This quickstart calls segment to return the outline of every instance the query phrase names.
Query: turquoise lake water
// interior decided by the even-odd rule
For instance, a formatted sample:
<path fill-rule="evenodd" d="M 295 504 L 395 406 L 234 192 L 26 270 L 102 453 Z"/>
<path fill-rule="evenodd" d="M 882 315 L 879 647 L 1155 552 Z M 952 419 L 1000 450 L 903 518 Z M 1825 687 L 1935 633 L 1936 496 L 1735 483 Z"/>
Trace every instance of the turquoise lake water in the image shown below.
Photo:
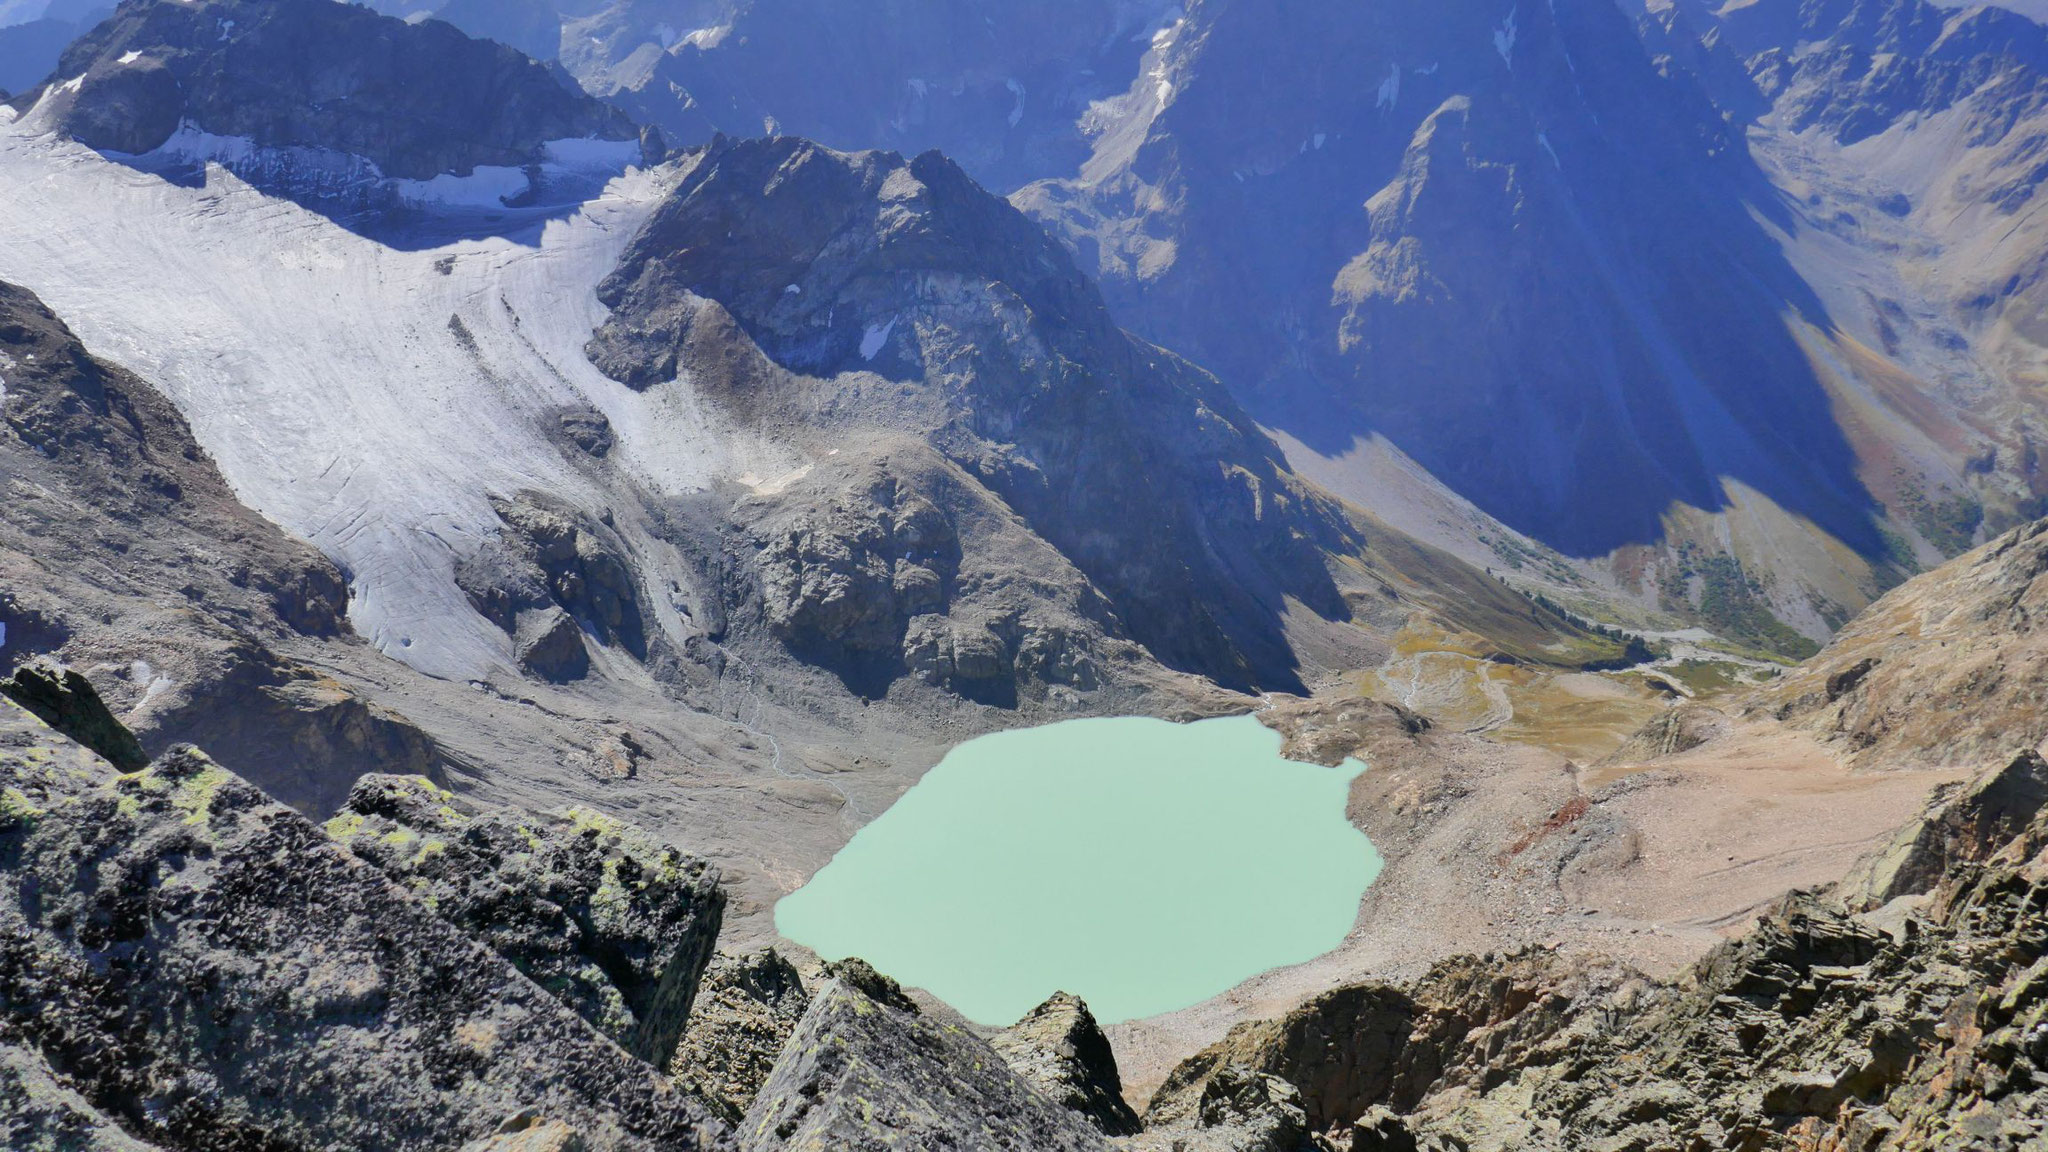
<path fill-rule="evenodd" d="M 1180 725 L 1145 718 L 1087 719 L 981 737 L 960 745 L 881 817 L 866 826 L 809 884 L 780 901 L 774 914 L 779 932 L 832 960 L 858 955 L 904 984 L 925 988 L 980 1024 L 1008 1025 L 1059 989 L 1081 996 L 1105 1023 L 1162 1013 L 1200 1002 L 1264 970 L 1313 958 L 1342 943 L 1381 861 L 1367 839 L 1345 819 L 1346 795 L 1360 764 L 1334 769 L 1284 760 L 1279 735 L 1248 716 Z"/>

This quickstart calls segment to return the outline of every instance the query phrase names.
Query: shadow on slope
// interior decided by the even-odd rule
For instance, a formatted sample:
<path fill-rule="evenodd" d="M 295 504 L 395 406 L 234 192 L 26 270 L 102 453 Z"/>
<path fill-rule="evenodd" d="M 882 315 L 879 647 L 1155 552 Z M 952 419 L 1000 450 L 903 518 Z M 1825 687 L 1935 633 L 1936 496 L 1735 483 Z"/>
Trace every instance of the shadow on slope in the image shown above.
<path fill-rule="evenodd" d="M 1218 370 L 1260 419 L 1333 456 L 1377 430 L 1494 517 L 1565 552 L 1586 557 L 1661 538 L 1663 515 L 1675 501 L 1715 510 L 1728 504 L 1723 480 L 1739 480 L 1870 556 L 1882 551 L 1874 510 L 1823 388 L 1787 320 L 1830 328 L 1826 314 L 1755 217 L 1786 220 L 1784 207 L 1690 77 L 1661 75 L 1614 4 L 1587 0 L 1537 6 L 1470 0 L 1429 8 L 1378 1 L 1280 17 L 1271 1 L 1200 7 L 1162 49 L 1127 122 L 1105 134 L 1081 182 L 1028 188 L 1017 199 L 1100 268 L 1106 296 L 1136 329 Z M 1270 84 L 1277 60 L 1293 80 Z"/>

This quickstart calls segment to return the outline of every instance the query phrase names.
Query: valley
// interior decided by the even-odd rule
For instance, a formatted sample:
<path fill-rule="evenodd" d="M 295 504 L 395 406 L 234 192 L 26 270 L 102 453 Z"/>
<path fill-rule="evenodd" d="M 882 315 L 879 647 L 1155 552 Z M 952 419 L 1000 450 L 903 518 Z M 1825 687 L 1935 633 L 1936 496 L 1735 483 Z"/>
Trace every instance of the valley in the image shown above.
<path fill-rule="evenodd" d="M 1 4 L 0 183 L 0 1145 L 155 1152 L 1109 1149 L 1229 1152 L 2030 1147 L 2048 1135 L 2042 943 L 2048 692 L 2036 628 L 2048 579 L 2037 190 L 2048 127 L 2048 30 L 2017 9 L 1904 0 L 1308 2 L 903 0 L 873 14 L 827 0 L 134 0 Z"/>

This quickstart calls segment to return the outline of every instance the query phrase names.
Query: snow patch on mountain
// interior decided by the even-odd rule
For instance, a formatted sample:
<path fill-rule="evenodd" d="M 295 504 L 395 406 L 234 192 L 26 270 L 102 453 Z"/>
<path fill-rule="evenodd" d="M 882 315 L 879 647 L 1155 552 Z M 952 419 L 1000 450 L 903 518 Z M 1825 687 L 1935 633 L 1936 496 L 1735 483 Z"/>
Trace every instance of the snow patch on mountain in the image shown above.
<path fill-rule="evenodd" d="M 893 316 L 883 325 L 869 326 L 865 331 L 859 347 L 860 354 L 864 361 L 872 361 L 886 345 L 899 317 Z"/>
<path fill-rule="evenodd" d="M 608 458 L 630 486 L 658 495 L 691 492 L 743 474 L 783 476 L 802 462 L 758 433 L 726 427 L 683 381 L 638 393 L 602 376 L 581 351 L 605 313 L 593 291 L 670 183 L 662 173 L 628 172 L 565 217 L 508 214 L 507 234 L 408 251 L 365 238 L 317 213 L 267 195 L 215 164 L 200 187 L 187 187 L 18 123 L 0 128 L 0 186 L 37 189 L 37 196 L 0 196 L 0 277 L 38 292 L 95 352 L 152 381 L 179 407 L 242 500 L 321 549 L 349 573 L 351 622 L 381 650 L 435 677 L 472 680 L 513 664 L 509 639 L 475 612 L 453 581 L 454 562 L 500 528 L 489 498 L 536 488 L 597 512 L 633 498 L 575 465 L 545 432 L 565 406 L 592 406 L 610 421 L 617 445 Z"/>

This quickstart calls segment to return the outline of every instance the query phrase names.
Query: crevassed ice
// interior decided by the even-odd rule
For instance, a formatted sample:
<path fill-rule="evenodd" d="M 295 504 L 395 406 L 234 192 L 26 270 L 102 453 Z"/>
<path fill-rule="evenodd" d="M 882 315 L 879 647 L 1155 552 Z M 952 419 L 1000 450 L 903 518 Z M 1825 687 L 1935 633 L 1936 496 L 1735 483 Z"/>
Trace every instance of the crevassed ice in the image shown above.
<path fill-rule="evenodd" d="M 437 677 L 471 680 L 512 664 L 509 639 L 475 613 L 453 581 L 454 562 L 500 529 L 490 498 L 539 488 L 596 513 L 624 498 L 573 467 L 543 430 L 563 405 L 593 406 L 613 425 L 616 460 L 639 486 L 656 493 L 690 492 L 745 472 L 783 476 L 804 461 L 758 431 L 730 428 L 683 380 L 639 393 L 602 376 L 581 351 L 605 313 L 594 289 L 667 188 L 668 174 L 634 171 L 612 179 L 600 194 L 557 217 L 517 224 L 523 232 L 412 250 L 382 244 L 213 168 L 202 188 L 183 187 L 18 123 L 0 128 L 0 187 L 37 188 L 37 197 L 0 196 L 0 279 L 32 289 L 99 355 L 139 374 L 173 400 L 240 499 L 322 550 L 350 573 L 350 621 L 381 650 Z M 180 144 L 206 156 L 246 156 L 247 142 L 186 132 Z"/>

